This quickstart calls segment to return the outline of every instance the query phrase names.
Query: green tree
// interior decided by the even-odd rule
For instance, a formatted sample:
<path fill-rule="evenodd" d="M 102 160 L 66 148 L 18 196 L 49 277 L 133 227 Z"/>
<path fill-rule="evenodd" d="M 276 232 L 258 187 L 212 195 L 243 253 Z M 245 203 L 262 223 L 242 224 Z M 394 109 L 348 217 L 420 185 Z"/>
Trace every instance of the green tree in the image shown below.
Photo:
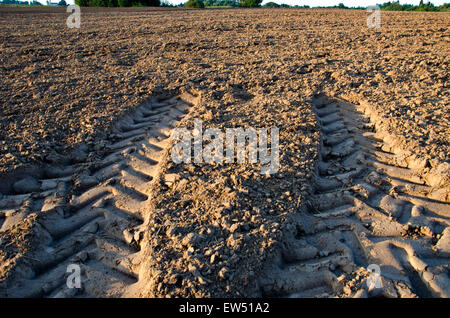
<path fill-rule="evenodd" d="M 263 7 L 268 8 L 278 8 L 281 6 L 274 2 L 269 2 L 265 4 L 264 3 Z"/>
<path fill-rule="evenodd" d="M 205 6 L 202 0 L 189 0 L 185 3 L 184 7 L 189 8 L 204 8 Z"/>
<path fill-rule="evenodd" d="M 93 5 L 91 6 L 102 7 L 107 7 L 108 5 L 108 0 L 93 0 Z"/>
<path fill-rule="evenodd" d="M 60 0 L 58 4 L 60 6 L 67 6 L 67 4 L 65 0 Z"/>
<path fill-rule="evenodd" d="M 75 0 L 75 4 L 81 7 L 88 7 L 89 5 L 89 0 Z"/>
<path fill-rule="evenodd" d="M 239 0 L 239 7 L 245 7 L 249 8 L 254 7 L 260 7 L 262 2 L 262 0 Z"/>
<path fill-rule="evenodd" d="M 160 0 L 137 0 L 136 3 L 138 3 L 143 6 L 149 6 L 156 7 L 160 6 Z"/>
<path fill-rule="evenodd" d="M 130 7 L 132 4 L 130 0 L 118 0 L 118 6 L 123 7 Z"/>
<path fill-rule="evenodd" d="M 396 1 L 391 1 L 384 3 L 381 5 L 379 5 L 382 10 L 397 11 L 448 11 L 449 4 L 447 3 L 444 4 L 440 6 L 436 6 L 432 3 L 428 1 L 425 5 L 423 0 L 422 0 L 418 6 L 409 4 L 400 4 L 398 0 Z"/>

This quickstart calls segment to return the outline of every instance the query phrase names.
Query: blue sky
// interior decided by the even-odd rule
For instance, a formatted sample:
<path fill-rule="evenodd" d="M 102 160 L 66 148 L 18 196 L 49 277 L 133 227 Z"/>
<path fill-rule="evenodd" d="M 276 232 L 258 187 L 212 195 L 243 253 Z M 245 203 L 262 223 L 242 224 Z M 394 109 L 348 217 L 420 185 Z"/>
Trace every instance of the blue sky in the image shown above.
<path fill-rule="evenodd" d="M 317 6 L 331 6 L 336 5 L 339 3 L 343 3 L 347 6 L 360 6 L 364 7 L 372 5 L 379 3 L 383 3 L 389 1 L 387 0 L 333 0 L 264 0 L 262 4 L 272 1 L 280 4 L 283 3 L 293 5 L 308 5 L 312 7 Z M 421 0 L 408 0 L 404 1 L 400 1 L 401 4 L 413 4 L 418 5 Z M 431 2 L 436 5 L 441 5 L 450 0 L 432 0 Z M 188 0 L 168 0 L 173 4 L 177 4 L 182 3 Z M 67 3 L 72 4 L 75 2 L 72 0 L 66 0 Z M 39 0 L 42 4 L 46 2 L 45 0 Z M 60 0 L 52 0 L 52 2 L 57 2 Z M 428 2 L 427 0 L 423 2 Z"/>

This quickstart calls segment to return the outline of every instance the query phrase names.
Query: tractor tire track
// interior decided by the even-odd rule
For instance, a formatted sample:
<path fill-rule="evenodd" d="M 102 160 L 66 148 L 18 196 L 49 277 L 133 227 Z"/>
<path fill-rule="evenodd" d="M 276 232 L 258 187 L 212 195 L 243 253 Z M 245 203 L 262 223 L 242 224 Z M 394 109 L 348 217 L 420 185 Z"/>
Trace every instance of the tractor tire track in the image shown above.
<path fill-rule="evenodd" d="M 2 283 L 0 290 L 4 297 L 119 297 L 124 295 L 129 288 L 139 280 L 140 244 L 144 230 L 145 209 L 152 198 L 152 183 L 160 172 L 161 165 L 171 143 L 171 134 L 176 125 L 192 106 L 199 103 L 200 96 L 184 93 L 178 96 L 155 98 L 137 109 L 135 113 L 127 116 L 117 123 L 114 133 L 109 136 L 112 141 L 106 143 L 107 156 L 84 169 L 70 166 L 61 170 L 65 173 L 58 173 L 58 169 L 54 169 L 55 178 L 39 180 L 39 190 L 29 193 L 5 195 L 0 201 L 2 220 L 0 231 L 6 231 L 33 211 L 39 210 L 35 232 L 42 245 L 18 264 L 10 277 Z M 68 288 L 66 282 L 69 276 L 67 269 L 70 264 L 77 264 L 81 270 L 81 288 Z"/>
<path fill-rule="evenodd" d="M 359 107 L 342 100 L 325 96 L 316 96 L 312 102 L 323 134 L 315 180 L 315 194 L 309 199 L 305 209 L 296 216 L 295 228 L 289 238 L 285 241 L 281 252 L 270 266 L 260 283 L 262 296 L 299 297 L 361 297 L 374 296 L 397 297 L 450 297 L 449 265 L 450 261 L 450 206 L 444 192 L 427 185 L 426 180 L 412 170 L 398 164 L 400 155 L 385 151 L 383 140 L 378 137 L 375 127 Z M 372 263 L 380 268 L 379 285 L 367 284 L 369 277 L 374 277 L 368 267 Z"/>

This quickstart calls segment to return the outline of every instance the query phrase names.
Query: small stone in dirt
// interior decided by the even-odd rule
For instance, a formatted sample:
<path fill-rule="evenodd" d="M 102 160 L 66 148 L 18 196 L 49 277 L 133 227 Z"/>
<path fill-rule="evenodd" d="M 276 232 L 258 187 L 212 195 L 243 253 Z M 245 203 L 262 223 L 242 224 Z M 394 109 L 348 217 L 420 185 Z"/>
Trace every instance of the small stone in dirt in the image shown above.
<path fill-rule="evenodd" d="M 228 278 L 229 275 L 228 270 L 226 267 L 223 267 L 219 272 L 218 274 L 219 278 L 224 280 Z"/>
<path fill-rule="evenodd" d="M 239 224 L 235 223 L 229 228 L 229 230 L 232 234 L 233 233 L 239 228 Z"/>
<path fill-rule="evenodd" d="M 126 242 L 130 244 L 133 240 L 134 238 L 133 236 L 128 229 L 125 229 L 123 232 L 124 237 L 126 241 Z"/>
<path fill-rule="evenodd" d="M 443 232 L 439 239 L 439 240 L 435 246 L 435 248 L 439 255 L 444 255 L 442 256 L 449 257 L 450 255 L 450 228 L 447 227 Z"/>
<path fill-rule="evenodd" d="M 99 224 L 98 223 L 94 223 L 90 225 L 86 230 L 87 233 L 91 233 L 93 234 L 97 232 L 99 228 Z"/>
<path fill-rule="evenodd" d="M 140 242 L 143 237 L 144 234 L 143 231 L 137 231 L 135 232 L 133 237 L 136 242 Z"/>
<path fill-rule="evenodd" d="M 177 174 L 166 174 L 164 177 L 165 184 L 170 187 L 174 185 L 176 181 L 178 181 L 180 178 L 181 177 Z"/>
<path fill-rule="evenodd" d="M 13 187 L 14 191 L 21 194 L 26 193 L 36 192 L 40 190 L 40 186 L 38 181 L 35 179 L 31 177 L 27 177 L 14 183 Z"/>
<path fill-rule="evenodd" d="M 172 274 L 168 276 L 167 282 L 169 285 L 173 285 L 177 283 L 179 276 L 178 274 Z"/>
<path fill-rule="evenodd" d="M 200 275 L 197 276 L 198 281 L 201 285 L 205 285 L 207 284 L 204 278 Z"/>
<path fill-rule="evenodd" d="M 419 217 L 423 212 L 423 208 L 420 206 L 413 206 L 413 207 L 411 211 L 411 216 L 414 217 Z"/>

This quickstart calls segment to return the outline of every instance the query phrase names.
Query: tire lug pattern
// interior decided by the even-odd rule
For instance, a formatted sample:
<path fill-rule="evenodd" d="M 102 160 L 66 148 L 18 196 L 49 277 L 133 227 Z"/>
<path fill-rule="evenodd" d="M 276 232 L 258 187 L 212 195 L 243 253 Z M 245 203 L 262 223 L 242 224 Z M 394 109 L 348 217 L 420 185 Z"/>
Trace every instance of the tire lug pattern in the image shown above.
<path fill-rule="evenodd" d="M 315 181 L 316 192 L 305 205 L 306 209 L 297 215 L 296 233 L 287 238 L 277 261 L 269 265 L 260 282 L 262 296 L 305 297 L 362 296 L 413 297 L 450 297 L 449 265 L 450 261 L 450 206 L 445 199 L 439 200 L 427 196 L 435 190 L 426 185 L 423 179 L 412 170 L 398 164 L 396 159 L 399 155 L 383 151 L 383 140 L 378 140 L 374 126 L 359 107 L 340 99 L 319 95 L 312 101 L 322 133 L 322 143 Z M 371 273 L 366 269 L 371 263 L 380 266 L 380 280 L 382 287 L 371 289 L 366 282 Z"/>
<path fill-rule="evenodd" d="M 64 184 L 67 191 L 65 200 L 57 201 L 52 207 L 50 199 L 43 199 L 41 205 L 46 211 L 38 213 L 38 219 L 40 234 L 43 238 L 41 246 L 27 254 L 27 261 L 23 261 L 1 285 L 0 297 L 118 297 L 126 295 L 128 289 L 139 281 L 139 263 L 140 245 L 136 240 L 144 229 L 145 209 L 152 198 L 152 184 L 160 172 L 166 154 L 169 150 L 173 130 L 190 108 L 200 102 L 200 94 L 186 92 L 176 96 L 154 98 L 117 123 L 114 135 L 105 146 L 110 152 L 104 158 L 93 163 L 83 174 L 75 173 L 77 166 L 70 166 L 63 169 L 61 177 L 56 173 L 50 173 L 52 179 L 39 181 L 47 188 L 59 182 Z M 22 207 L 33 194 L 7 195 L 0 202 L 0 215 L 5 215 L 6 209 Z M 67 289 L 66 282 L 67 276 L 66 269 L 69 264 L 79 264 L 82 270 L 81 277 L 82 289 Z M 6 217 L 2 219 L 0 231 L 6 231 L 9 227 L 22 220 L 27 214 L 9 216 L 6 212 Z M 57 189 L 46 194 L 48 198 L 53 198 Z M 39 208 L 39 204 L 35 202 L 35 208 Z"/>

